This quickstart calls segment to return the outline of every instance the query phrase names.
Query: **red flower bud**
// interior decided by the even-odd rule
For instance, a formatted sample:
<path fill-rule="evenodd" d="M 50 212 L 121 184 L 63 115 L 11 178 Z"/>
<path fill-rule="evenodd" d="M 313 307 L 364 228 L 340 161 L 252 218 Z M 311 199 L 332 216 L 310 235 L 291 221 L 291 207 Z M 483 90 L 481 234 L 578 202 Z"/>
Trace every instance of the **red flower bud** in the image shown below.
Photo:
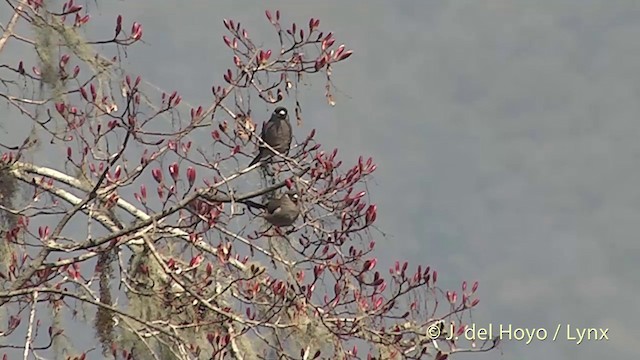
<path fill-rule="evenodd" d="M 174 162 L 175 163 L 170 164 L 169 167 L 169 172 L 174 181 L 177 181 L 177 179 L 179 175 L 179 168 L 178 164 Z"/>
<path fill-rule="evenodd" d="M 352 50 L 348 50 L 340 55 L 337 60 L 340 61 L 345 60 L 350 57 L 353 53 L 353 51 Z"/>
<path fill-rule="evenodd" d="M 136 22 L 134 22 L 132 26 L 131 33 L 131 38 L 132 38 L 136 41 L 140 40 L 142 36 L 142 29 L 143 31 L 142 25 Z"/>
<path fill-rule="evenodd" d="M 223 40 L 227 46 L 231 48 L 232 47 L 231 40 L 225 35 L 223 35 Z"/>
<path fill-rule="evenodd" d="M 152 170 L 152 175 L 155 180 L 157 183 L 161 183 L 163 179 L 163 178 L 161 170 L 162 169 L 156 168 Z"/>
<path fill-rule="evenodd" d="M 219 141 L 220 139 L 220 135 L 218 131 L 219 130 L 215 130 L 211 132 L 211 135 L 214 140 Z"/>
<path fill-rule="evenodd" d="M 122 15 L 118 15 L 116 22 L 115 35 L 114 37 L 117 37 L 121 31 L 122 29 Z"/>
<path fill-rule="evenodd" d="M 60 102 L 58 103 L 56 103 L 55 106 L 56 109 L 60 115 L 64 115 L 65 105 L 64 103 Z"/>
<path fill-rule="evenodd" d="M 86 100 L 88 100 L 88 95 L 85 89 L 83 88 L 85 87 L 81 87 L 80 90 L 81 96 Z"/>
<path fill-rule="evenodd" d="M 90 85 L 90 92 L 93 100 L 95 101 L 95 100 L 97 96 L 96 88 L 94 84 L 92 82 Z"/>
<path fill-rule="evenodd" d="M 373 204 L 371 205 L 370 205 L 366 212 L 366 224 L 369 225 L 375 221 L 377 216 L 377 206 Z"/>
<path fill-rule="evenodd" d="M 194 168 L 190 166 L 190 167 L 187 168 L 187 179 L 190 186 L 191 186 L 194 184 L 196 176 L 196 172 L 195 168 Z"/>
<path fill-rule="evenodd" d="M 374 259 L 370 260 L 367 260 L 364 262 L 362 271 L 364 272 L 369 271 L 374 268 L 376 264 L 376 260 Z"/>

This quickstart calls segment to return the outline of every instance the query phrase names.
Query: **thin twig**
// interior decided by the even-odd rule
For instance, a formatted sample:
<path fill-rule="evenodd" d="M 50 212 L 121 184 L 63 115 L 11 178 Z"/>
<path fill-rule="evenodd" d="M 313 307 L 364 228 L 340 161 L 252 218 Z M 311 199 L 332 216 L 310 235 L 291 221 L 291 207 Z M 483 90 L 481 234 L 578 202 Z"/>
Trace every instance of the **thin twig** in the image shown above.
<path fill-rule="evenodd" d="M 30 312 L 29 322 L 29 326 L 28 326 L 23 355 L 23 359 L 28 360 L 29 350 L 31 347 L 33 329 L 35 317 L 38 294 L 38 290 L 34 290 L 32 296 L 33 300 Z"/>
<path fill-rule="evenodd" d="M 3 34 L 0 38 L 0 53 L 2 51 L 9 38 L 13 36 L 13 30 L 20 16 L 20 12 L 21 12 L 23 8 L 23 4 L 22 2 L 14 9 L 14 13 L 7 26 Z"/>

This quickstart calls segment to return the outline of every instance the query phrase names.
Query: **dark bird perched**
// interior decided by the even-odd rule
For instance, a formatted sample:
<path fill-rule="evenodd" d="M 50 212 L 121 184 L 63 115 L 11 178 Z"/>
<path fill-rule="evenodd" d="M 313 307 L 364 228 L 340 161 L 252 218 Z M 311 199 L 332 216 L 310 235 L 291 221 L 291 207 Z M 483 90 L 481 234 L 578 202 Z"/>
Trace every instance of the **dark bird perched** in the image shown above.
<path fill-rule="evenodd" d="M 265 123 L 262 129 L 261 137 L 263 141 L 281 154 L 286 155 L 289 151 L 292 139 L 292 128 L 286 108 L 282 107 L 277 107 L 274 111 L 269 121 Z M 248 166 L 252 166 L 262 160 L 266 160 L 271 159 L 274 155 L 273 151 L 261 144 L 259 146 L 259 153 L 251 162 Z"/>
<path fill-rule="evenodd" d="M 262 216 L 266 221 L 273 225 L 281 227 L 292 225 L 300 214 L 300 211 L 297 203 L 299 196 L 295 190 L 291 190 L 287 192 L 271 199 L 265 204 L 256 203 L 250 200 L 243 201 L 245 204 L 251 207 L 265 210 Z"/>

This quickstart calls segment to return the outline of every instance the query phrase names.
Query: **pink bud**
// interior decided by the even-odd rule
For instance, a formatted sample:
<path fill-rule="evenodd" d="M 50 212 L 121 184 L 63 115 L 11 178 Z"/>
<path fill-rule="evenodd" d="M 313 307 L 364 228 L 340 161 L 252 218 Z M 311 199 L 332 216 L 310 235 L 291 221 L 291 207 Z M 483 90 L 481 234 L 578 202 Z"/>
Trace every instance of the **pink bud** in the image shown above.
<path fill-rule="evenodd" d="M 140 40 L 142 36 L 142 32 L 143 28 L 142 25 L 136 22 L 134 22 L 132 26 L 131 32 L 131 36 L 135 41 Z"/>
<path fill-rule="evenodd" d="M 60 115 L 64 115 L 65 105 L 64 103 L 60 102 L 59 103 L 55 103 L 55 107 L 56 109 Z"/>
<path fill-rule="evenodd" d="M 336 60 L 340 61 L 345 60 L 350 57 L 353 53 L 353 51 L 351 50 L 349 50 L 341 54 L 340 57 Z"/>
<path fill-rule="evenodd" d="M 61 56 L 60 63 L 59 62 L 60 67 L 64 67 L 68 62 L 70 58 L 71 57 L 67 54 L 65 54 Z"/>
<path fill-rule="evenodd" d="M 184 153 L 188 153 L 190 149 L 192 142 L 190 140 L 185 143 L 182 144 L 182 150 Z"/>
<path fill-rule="evenodd" d="M 178 164 L 174 162 L 175 163 L 170 164 L 169 167 L 169 172 L 174 181 L 178 181 L 177 180 L 179 173 L 179 169 Z"/>
<path fill-rule="evenodd" d="M 198 255 L 192 258 L 190 262 L 190 267 L 195 267 L 199 266 L 202 262 L 203 260 L 203 256 L 200 254 L 198 254 Z"/>
<path fill-rule="evenodd" d="M 233 59 L 234 63 L 238 68 L 242 68 L 244 65 L 241 60 L 237 55 L 234 55 Z"/>
<path fill-rule="evenodd" d="M 318 277 L 324 270 L 324 266 L 322 265 L 317 265 L 315 266 L 314 267 L 314 274 L 315 278 L 319 278 Z"/>
<path fill-rule="evenodd" d="M 78 26 L 86 24 L 90 19 L 90 14 L 88 14 L 80 18 L 77 22 L 77 24 Z"/>
<path fill-rule="evenodd" d="M 187 169 L 187 179 L 190 186 L 191 186 L 194 184 L 196 176 L 196 171 L 194 167 L 190 166 Z"/>
<path fill-rule="evenodd" d="M 363 272 L 365 271 L 369 271 L 373 269 L 375 266 L 377 261 L 374 257 L 374 259 L 368 260 L 366 260 L 363 266 Z"/>
<path fill-rule="evenodd" d="M 369 225 L 375 221 L 377 216 L 377 207 L 375 204 L 371 204 L 373 205 L 370 205 L 366 212 L 366 224 Z"/>
<path fill-rule="evenodd" d="M 334 59 L 336 59 L 337 60 L 344 51 L 345 49 L 345 45 L 343 44 L 338 47 L 339 48 L 335 51 L 334 55 Z"/>
<path fill-rule="evenodd" d="M 314 138 L 316 131 L 314 127 L 310 133 L 307 138 L 306 141 L 308 141 L 312 139 L 313 139 L 313 136 Z"/>
<path fill-rule="evenodd" d="M 479 285 L 478 281 L 475 281 L 472 287 L 472 293 L 475 293 L 477 290 Z"/>
<path fill-rule="evenodd" d="M 214 140 L 219 141 L 220 139 L 220 135 L 218 131 L 219 130 L 215 130 L 211 132 L 211 135 Z"/>
<path fill-rule="evenodd" d="M 154 179 L 155 179 L 157 183 L 161 183 L 163 179 L 162 173 L 161 170 L 162 169 L 156 168 L 152 170 L 152 175 Z"/>
<path fill-rule="evenodd" d="M 77 12 L 79 12 L 83 7 L 79 5 L 73 5 L 73 4 L 72 0 L 69 4 L 71 4 L 69 7 L 67 14 L 71 14 Z"/>
<path fill-rule="evenodd" d="M 122 15 L 118 15 L 116 22 L 115 35 L 114 37 L 117 37 L 120 33 L 122 29 Z"/>
<path fill-rule="evenodd" d="M 327 49 L 332 46 L 335 42 L 335 38 L 328 38 L 322 42 L 321 47 L 323 51 Z"/>

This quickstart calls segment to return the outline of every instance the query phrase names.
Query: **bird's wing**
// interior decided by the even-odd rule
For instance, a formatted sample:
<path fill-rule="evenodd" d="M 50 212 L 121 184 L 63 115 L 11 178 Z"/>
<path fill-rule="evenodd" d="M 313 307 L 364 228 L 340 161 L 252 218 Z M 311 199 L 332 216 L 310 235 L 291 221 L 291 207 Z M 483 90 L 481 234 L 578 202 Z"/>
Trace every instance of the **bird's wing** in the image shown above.
<path fill-rule="evenodd" d="M 287 142 L 286 147 L 288 150 L 290 146 L 292 141 L 292 126 L 290 122 L 287 118 L 287 120 L 282 122 L 285 123 L 281 126 L 283 126 L 284 133 L 287 139 Z"/>
<path fill-rule="evenodd" d="M 260 136 L 264 141 L 265 136 L 270 125 L 270 121 L 266 121 L 268 122 L 263 123 L 262 130 Z"/>
<path fill-rule="evenodd" d="M 263 140 L 264 141 L 268 143 L 269 133 L 274 131 L 272 131 L 272 129 L 274 125 L 275 119 L 274 121 L 273 115 L 268 121 L 263 124 L 261 135 L 260 135 Z"/>
<path fill-rule="evenodd" d="M 266 211 L 270 214 L 272 214 L 278 210 L 281 206 L 282 201 L 283 201 L 282 197 L 278 197 L 270 200 L 266 205 Z"/>

